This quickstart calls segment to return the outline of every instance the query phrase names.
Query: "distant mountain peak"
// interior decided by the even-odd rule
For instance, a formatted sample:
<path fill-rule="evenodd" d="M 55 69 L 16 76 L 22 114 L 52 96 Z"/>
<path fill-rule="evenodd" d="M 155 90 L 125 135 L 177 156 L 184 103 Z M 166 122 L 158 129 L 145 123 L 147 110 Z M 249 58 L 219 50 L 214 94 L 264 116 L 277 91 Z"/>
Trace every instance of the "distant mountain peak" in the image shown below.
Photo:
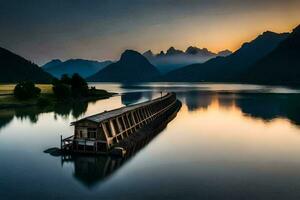
<path fill-rule="evenodd" d="M 221 56 L 225 57 L 233 53 L 233 52 L 227 49 L 226 50 L 220 51 L 218 52 L 218 56 Z"/>
<path fill-rule="evenodd" d="M 197 54 L 200 50 L 201 52 L 201 49 L 197 47 L 191 46 L 190 46 L 186 49 L 185 53 L 193 55 Z"/>
<path fill-rule="evenodd" d="M 128 50 L 130 49 L 126 50 L 122 53 L 120 60 L 121 62 L 124 61 L 129 61 L 137 59 L 141 59 L 141 58 L 145 59 L 145 57 L 138 52 L 133 50 Z"/>
<path fill-rule="evenodd" d="M 63 62 L 59 59 L 52 59 L 52 60 L 43 65 L 42 68 L 45 69 L 55 66 L 62 63 Z"/>
<path fill-rule="evenodd" d="M 95 74 L 88 78 L 89 81 L 95 81 L 124 82 L 138 82 L 149 81 L 160 76 L 159 72 L 143 55 L 136 51 L 132 50 L 125 50 L 122 54 L 120 60 L 107 66 Z"/>
<path fill-rule="evenodd" d="M 151 50 L 147 50 L 147 51 L 143 53 L 143 57 L 144 56 L 148 58 L 150 58 L 154 56 L 153 52 Z"/>
<path fill-rule="evenodd" d="M 165 55 L 164 51 L 160 51 L 160 53 L 156 55 L 159 57 L 160 56 L 164 56 Z"/>
<path fill-rule="evenodd" d="M 59 78 L 64 74 L 71 76 L 75 73 L 79 73 L 82 77 L 86 77 L 91 75 L 95 73 L 106 66 L 112 63 L 111 61 L 101 61 L 103 62 L 92 60 L 88 60 L 77 58 L 73 58 L 67 60 L 63 62 L 57 59 L 55 59 L 49 62 L 42 66 L 43 69 L 54 76 L 58 78 Z"/>
<path fill-rule="evenodd" d="M 49 62 L 63 62 L 59 59 L 53 59 Z"/>
<path fill-rule="evenodd" d="M 186 54 L 195 55 L 200 54 L 198 55 L 207 56 L 216 56 L 216 54 L 210 51 L 206 48 L 202 48 L 202 49 L 197 47 L 191 46 L 187 48 L 185 52 Z"/>
<path fill-rule="evenodd" d="M 176 49 L 172 46 L 173 47 L 171 47 L 167 50 L 166 55 L 173 55 L 184 54 L 184 52 L 180 50 Z"/>

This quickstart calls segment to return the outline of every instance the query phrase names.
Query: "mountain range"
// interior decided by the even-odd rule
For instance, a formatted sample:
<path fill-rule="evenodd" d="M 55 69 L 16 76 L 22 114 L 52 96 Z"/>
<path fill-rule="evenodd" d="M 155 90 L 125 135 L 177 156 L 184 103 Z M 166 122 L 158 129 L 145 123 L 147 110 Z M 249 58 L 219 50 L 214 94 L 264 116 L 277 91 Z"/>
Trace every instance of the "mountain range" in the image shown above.
<path fill-rule="evenodd" d="M 280 34 L 268 31 L 260 35 L 252 41 L 243 44 L 240 49 L 239 49 L 230 55 L 225 57 L 218 57 L 211 59 L 204 63 L 200 64 L 192 64 L 170 72 L 164 75 L 161 80 L 166 81 L 189 81 L 196 82 L 200 81 L 219 82 L 230 82 L 236 80 L 238 76 L 247 71 L 249 67 L 262 58 L 267 55 L 272 51 L 284 40 L 288 37 L 289 33 L 280 33 Z"/>
<path fill-rule="evenodd" d="M 50 83 L 53 77 L 38 66 L 30 61 L 14 53 L 13 53 L 6 49 L 0 47 L 0 82 L 3 83 L 14 83 L 22 81 L 30 80 L 37 83 Z"/>
<path fill-rule="evenodd" d="M 105 61 L 101 62 L 97 61 L 80 59 L 70 59 L 63 62 L 59 59 L 55 59 L 51 61 L 42 66 L 43 69 L 54 76 L 58 78 L 59 78 L 64 74 L 71 76 L 75 73 L 77 73 L 83 77 L 85 78 L 94 74 L 108 65 L 112 63 L 111 61 Z"/>
<path fill-rule="evenodd" d="M 105 82 L 145 82 L 154 80 L 158 78 L 160 74 L 156 67 L 151 64 L 144 56 L 137 52 L 132 50 L 126 50 L 121 56 L 120 60 L 105 67 L 95 74 L 87 78 L 88 81 Z"/>
<path fill-rule="evenodd" d="M 220 52 L 216 54 L 206 49 L 202 49 L 195 47 L 190 47 L 183 51 L 170 47 L 166 53 L 162 52 L 155 55 L 150 50 L 142 54 L 132 50 L 127 50 L 121 55 L 120 60 L 114 63 L 110 61 L 101 62 L 79 59 L 71 59 L 63 62 L 57 59 L 51 61 L 40 67 L 28 60 L 3 48 L 0 48 L 0 82 L 5 83 L 12 83 L 29 80 L 39 83 L 49 83 L 53 78 L 52 74 L 57 77 L 66 73 L 70 75 L 77 72 L 89 81 L 108 82 L 139 82 L 162 81 L 185 82 L 236 82 L 249 83 L 291 85 L 300 85 L 300 60 L 298 57 L 300 50 L 300 25 L 290 33 L 277 33 L 266 31 L 251 41 L 243 44 L 239 49 L 232 53 L 228 51 Z M 193 58 L 193 56 L 206 57 L 213 57 L 205 62 L 183 66 L 174 70 L 164 73 L 162 69 L 153 65 L 154 61 L 161 59 L 172 60 L 169 58 L 177 58 L 184 57 L 188 60 Z M 169 63 L 172 69 L 178 67 L 174 64 Z"/>
<path fill-rule="evenodd" d="M 300 60 L 299 56 L 300 50 L 300 25 L 295 28 L 291 34 L 283 41 L 271 52 L 267 55 L 259 60 L 254 64 L 245 72 L 239 77 L 239 81 L 256 83 L 263 84 L 293 85 L 300 85 Z"/>
<path fill-rule="evenodd" d="M 158 54 L 154 54 L 151 50 L 149 50 L 143 53 L 143 54 L 153 65 L 157 67 L 162 74 L 166 73 L 184 66 L 196 63 L 202 63 L 212 58 L 219 56 L 225 56 L 223 57 L 230 55 L 232 52 L 228 50 L 220 51 L 219 53 L 215 53 L 211 51 L 210 51 L 206 48 L 201 48 L 190 46 L 184 51 L 170 47 L 166 52 L 162 51 Z"/>

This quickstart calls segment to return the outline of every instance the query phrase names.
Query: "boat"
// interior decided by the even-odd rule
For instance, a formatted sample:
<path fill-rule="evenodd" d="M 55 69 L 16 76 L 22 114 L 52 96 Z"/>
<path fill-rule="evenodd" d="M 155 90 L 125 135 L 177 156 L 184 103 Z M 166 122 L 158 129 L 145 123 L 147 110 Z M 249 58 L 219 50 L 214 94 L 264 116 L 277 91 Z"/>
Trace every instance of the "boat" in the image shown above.
<path fill-rule="evenodd" d="M 66 138 L 61 138 L 61 150 L 65 153 L 77 153 L 100 154 L 109 154 L 123 156 L 129 152 L 133 148 L 149 138 L 154 132 L 155 127 L 168 120 L 173 113 L 178 111 L 181 106 L 181 102 L 177 98 L 175 93 L 166 93 L 168 94 L 155 99 L 141 103 L 123 107 L 109 111 L 105 111 L 101 113 L 83 118 L 70 124 L 74 126 L 74 135 Z"/>

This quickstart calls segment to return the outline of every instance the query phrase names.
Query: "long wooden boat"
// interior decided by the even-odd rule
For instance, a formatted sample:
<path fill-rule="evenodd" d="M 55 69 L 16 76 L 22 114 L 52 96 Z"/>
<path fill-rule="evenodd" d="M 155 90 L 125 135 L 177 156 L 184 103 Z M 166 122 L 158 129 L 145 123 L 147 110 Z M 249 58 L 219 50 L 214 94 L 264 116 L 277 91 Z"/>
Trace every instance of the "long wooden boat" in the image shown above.
<path fill-rule="evenodd" d="M 147 128 L 156 124 L 160 121 L 164 119 L 163 116 L 172 111 L 175 110 L 174 107 L 179 107 L 179 102 L 176 97 L 176 93 L 168 93 L 166 95 L 156 99 L 126 107 L 122 107 L 114 110 L 104 112 L 81 119 L 70 124 L 75 126 L 74 131 L 74 135 L 64 139 L 61 138 L 61 149 L 63 152 L 76 153 L 84 153 L 97 154 L 114 152 L 118 154 L 123 154 L 126 150 L 126 145 L 128 146 L 135 141 L 135 136 L 140 138 L 147 137 L 147 134 L 151 134 Z M 143 134 L 140 133 L 145 130 Z"/>

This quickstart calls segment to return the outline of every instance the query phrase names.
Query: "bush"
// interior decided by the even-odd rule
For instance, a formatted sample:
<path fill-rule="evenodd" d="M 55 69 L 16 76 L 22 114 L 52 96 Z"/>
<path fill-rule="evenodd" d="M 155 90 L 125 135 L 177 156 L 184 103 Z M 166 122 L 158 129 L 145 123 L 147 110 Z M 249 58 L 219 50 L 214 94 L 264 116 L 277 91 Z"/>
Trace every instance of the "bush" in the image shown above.
<path fill-rule="evenodd" d="M 14 90 L 14 94 L 15 98 L 16 98 L 20 100 L 24 100 L 32 98 L 34 98 L 40 95 L 41 91 L 41 89 L 37 87 L 35 87 L 34 83 L 30 81 L 26 81 L 19 83 L 15 86 Z"/>

